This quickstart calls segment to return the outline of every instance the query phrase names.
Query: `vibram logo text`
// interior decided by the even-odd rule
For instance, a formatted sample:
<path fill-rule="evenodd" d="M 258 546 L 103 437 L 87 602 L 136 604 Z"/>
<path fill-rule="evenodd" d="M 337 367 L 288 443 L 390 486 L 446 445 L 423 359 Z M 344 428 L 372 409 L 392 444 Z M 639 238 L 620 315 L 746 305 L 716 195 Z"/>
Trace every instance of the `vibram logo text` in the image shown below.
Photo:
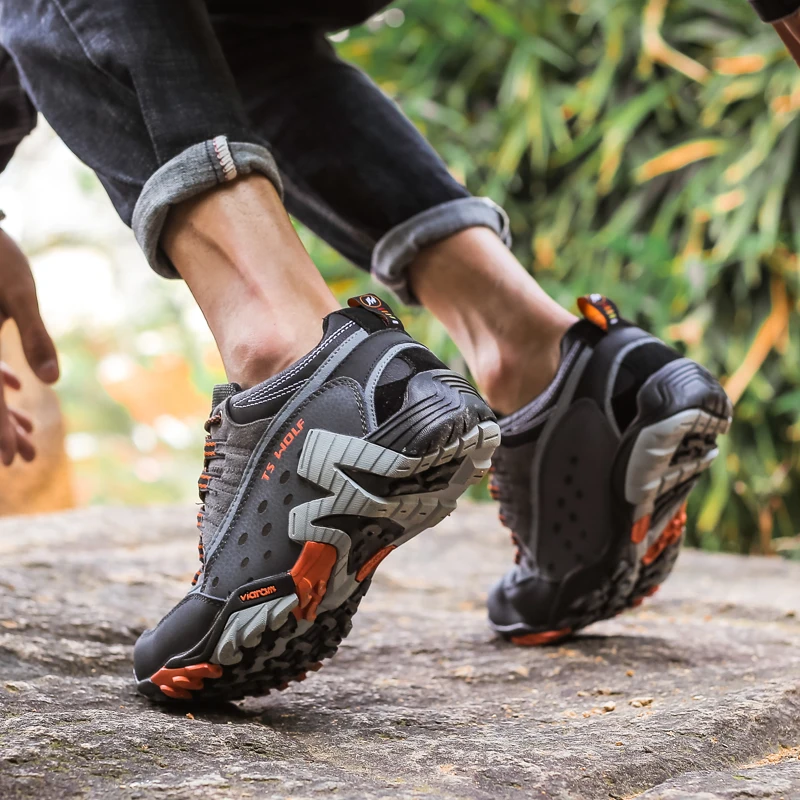
<path fill-rule="evenodd" d="M 275 586 L 264 587 L 239 595 L 239 599 L 243 602 L 254 600 L 274 594 L 277 590 Z"/>

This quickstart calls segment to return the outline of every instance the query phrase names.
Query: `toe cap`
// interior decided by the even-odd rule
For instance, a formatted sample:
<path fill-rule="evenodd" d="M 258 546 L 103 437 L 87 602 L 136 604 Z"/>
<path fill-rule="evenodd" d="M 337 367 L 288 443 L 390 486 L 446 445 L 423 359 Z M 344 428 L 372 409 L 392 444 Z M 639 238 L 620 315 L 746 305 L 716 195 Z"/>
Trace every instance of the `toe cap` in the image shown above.
<path fill-rule="evenodd" d="M 148 678 L 164 666 L 173 657 L 187 651 L 200 642 L 210 629 L 216 616 L 223 605 L 222 601 L 216 600 L 197 594 L 189 594 L 153 628 L 144 632 L 137 641 L 134 650 L 134 672 L 138 681 Z"/>

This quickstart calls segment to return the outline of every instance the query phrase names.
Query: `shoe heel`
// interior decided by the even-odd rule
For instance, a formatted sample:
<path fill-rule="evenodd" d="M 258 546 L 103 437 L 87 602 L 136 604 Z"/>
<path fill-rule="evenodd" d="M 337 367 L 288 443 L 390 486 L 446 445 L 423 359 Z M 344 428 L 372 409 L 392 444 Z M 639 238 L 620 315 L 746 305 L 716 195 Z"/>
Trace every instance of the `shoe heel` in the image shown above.
<path fill-rule="evenodd" d="M 668 365 L 651 377 L 639 392 L 639 423 L 632 429 L 624 481 L 624 496 L 626 501 L 635 507 L 633 516 L 635 531 L 646 533 L 680 506 L 701 473 L 709 467 L 718 454 L 717 437 L 728 432 L 731 424 L 732 404 L 719 383 L 701 366 L 687 359 L 681 359 Z M 634 531 L 633 541 L 641 537 Z"/>
<path fill-rule="evenodd" d="M 466 379 L 454 372 L 442 369 L 426 371 L 412 377 L 408 384 L 405 402 L 402 408 L 370 434 L 368 441 L 398 452 L 431 460 L 438 458 L 437 451 L 455 447 L 458 443 L 458 437 L 466 434 L 483 422 L 495 422 L 494 414 L 477 391 Z"/>

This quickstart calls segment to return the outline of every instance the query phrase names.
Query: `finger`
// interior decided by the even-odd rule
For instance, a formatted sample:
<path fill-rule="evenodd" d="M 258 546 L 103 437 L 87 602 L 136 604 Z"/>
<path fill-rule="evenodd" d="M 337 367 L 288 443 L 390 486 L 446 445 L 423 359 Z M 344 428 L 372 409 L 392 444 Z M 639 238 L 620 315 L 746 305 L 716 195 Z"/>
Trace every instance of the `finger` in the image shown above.
<path fill-rule="evenodd" d="M 16 409 L 10 408 L 9 412 L 17 426 L 29 434 L 33 432 L 34 426 L 32 418 L 27 414 Z"/>
<path fill-rule="evenodd" d="M 46 383 L 53 383 L 58 379 L 59 373 L 57 354 L 53 341 L 47 331 L 41 318 L 36 297 L 35 290 L 32 290 L 17 298 L 10 310 L 19 330 L 24 353 L 31 368 L 40 380 Z"/>
<path fill-rule="evenodd" d="M 17 375 L 13 371 L 6 363 L 0 361 L 0 377 L 2 381 L 7 387 L 18 391 L 21 387 L 21 382 Z"/>
<path fill-rule="evenodd" d="M 0 413 L 0 460 L 4 466 L 10 466 L 17 451 L 16 432 L 16 428 L 9 413 L 4 408 Z"/>
<path fill-rule="evenodd" d="M 6 466 L 10 465 L 13 460 L 16 449 L 16 437 L 15 426 L 9 413 L 2 384 L 0 381 L 0 462 Z"/>
<path fill-rule="evenodd" d="M 36 449 L 26 432 L 20 427 L 16 425 L 16 443 L 17 451 L 24 461 L 30 462 L 36 457 Z"/>

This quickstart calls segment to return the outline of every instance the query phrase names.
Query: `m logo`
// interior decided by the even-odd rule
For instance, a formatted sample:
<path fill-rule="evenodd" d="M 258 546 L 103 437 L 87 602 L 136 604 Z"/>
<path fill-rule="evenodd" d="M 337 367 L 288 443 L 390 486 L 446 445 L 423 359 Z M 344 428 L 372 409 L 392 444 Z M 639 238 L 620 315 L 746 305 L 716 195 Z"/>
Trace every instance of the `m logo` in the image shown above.
<path fill-rule="evenodd" d="M 365 294 L 348 299 L 348 306 L 354 308 L 362 307 L 369 310 L 381 317 L 386 327 L 393 327 L 403 331 L 403 327 L 399 320 L 388 306 L 377 296 L 373 294 Z"/>

